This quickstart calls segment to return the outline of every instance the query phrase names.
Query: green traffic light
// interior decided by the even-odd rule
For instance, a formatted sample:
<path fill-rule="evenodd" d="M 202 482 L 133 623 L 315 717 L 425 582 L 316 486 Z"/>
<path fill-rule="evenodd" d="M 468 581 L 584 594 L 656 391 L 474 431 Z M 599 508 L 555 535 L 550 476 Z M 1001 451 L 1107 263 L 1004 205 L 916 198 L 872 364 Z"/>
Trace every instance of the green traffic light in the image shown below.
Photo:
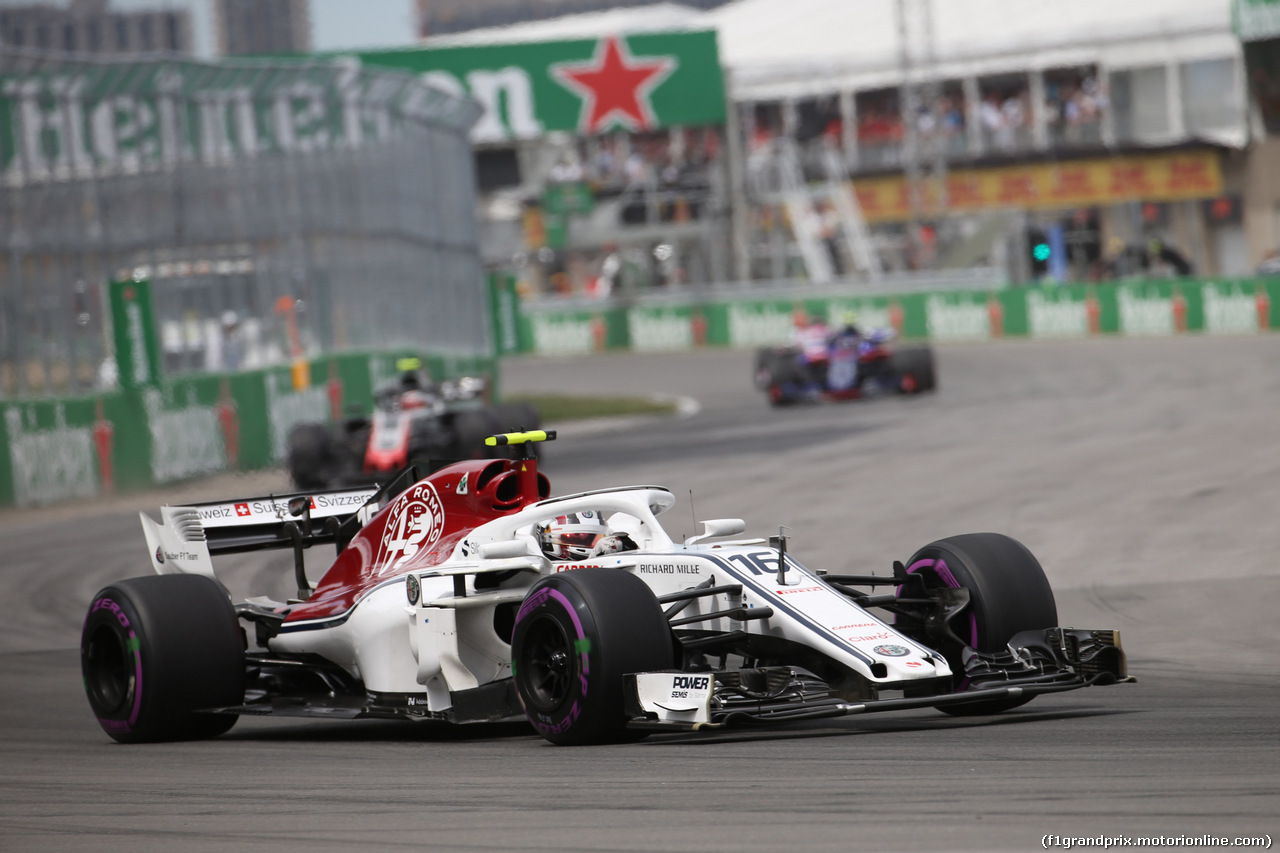
<path fill-rule="evenodd" d="M 1043 262 L 1048 260 L 1051 254 L 1051 247 L 1046 243 L 1038 243 L 1033 248 L 1032 254 L 1034 259 L 1039 262 Z"/>

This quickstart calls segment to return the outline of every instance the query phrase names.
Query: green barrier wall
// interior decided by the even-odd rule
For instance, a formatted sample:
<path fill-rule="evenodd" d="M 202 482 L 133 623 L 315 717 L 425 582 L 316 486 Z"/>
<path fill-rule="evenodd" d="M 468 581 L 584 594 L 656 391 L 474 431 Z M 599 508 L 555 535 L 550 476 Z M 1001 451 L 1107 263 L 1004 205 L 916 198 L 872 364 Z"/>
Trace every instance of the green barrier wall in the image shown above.
<path fill-rule="evenodd" d="M 905 339 L 940 341 L 984 341 L 1006 337 L 1062 339 L 1106 335 L 1255 334 L 1280 327 L 1280 278 L 1135 282 L 889 295 L 827 295 L 797 298 L 673 300 L 660 305 L 581 307 L 565 310 L 509 305 L 514 282 L 493 279 L 494 299 L 509 303 L 494 315 L 496 352 L 490 356 L 426 355 L 405 351 L 327 355 L 304 365 L 307 387 L 297 391 L 291 367 L 166 381 L 154 386 L 65 399 L 0 402 L 0 505 L 40 505 L 99 494 L 140 489 L 224 470 L 252 470 L 273 466 L 283 458 L 288 430 L 296 422 L 337 419 L 350 407 L 371 407 L 374 387 L 397 376 L 396 360 L 417 354 L 435 379 L 478 373 L 494 379 L 496 358 L 505 353 L 571 354 L 613 350 L 678 350 L 702 346 L 749 347 L 787 342 L 798 310 L 834 325 L 852 312 L 862 327 L 892 327 Z"/>
<path fill-rule="evenodd" d="M 158 385 L 73 398 L 0 401 L 0 505 L 35 506 L 97 495 L 137 490 L 222 471 L 263 469 L 283 460 L 288 431 L 297 422 L 335 420 L 351 409 L 371 409 L 374 389 L 397 376 L 396 362 L 404 356 L 419 356 L 433 379 L 496 374 L 493 357 L 393 352 L 332 354 L 299 365 L 299 375 L 306 387 L 297 388 L 292 367 L 166 380 Z"/>
<path fill-rule="evenodd" d="M 1133 281 L 1081 285 L 1020 287 L 988 291 L 943 291 L 897 295 L 828 295 L 793 298 L 758 298 L 677 299 L 658 305 L 557 308 L 535 304 L 521 306 L 512 336 L 519 352 L 548 355 L 579 354 L 608 350 L 677 350 L 706 345 L 744 347 L 778 344 L 789 340 L 799 311 L 834 325 L 853 314 L 862 328 L 891 327 L 904 339 L 939 341 L 984 341 L 1008 337 L 1043 339 L 1084 338 L 1100 335 L 1155 336 L 1188 333 L 1221 334 L 1254 334 L 1280 326 L 1280 279 L 1217 279 L 1213 280 Z"/>

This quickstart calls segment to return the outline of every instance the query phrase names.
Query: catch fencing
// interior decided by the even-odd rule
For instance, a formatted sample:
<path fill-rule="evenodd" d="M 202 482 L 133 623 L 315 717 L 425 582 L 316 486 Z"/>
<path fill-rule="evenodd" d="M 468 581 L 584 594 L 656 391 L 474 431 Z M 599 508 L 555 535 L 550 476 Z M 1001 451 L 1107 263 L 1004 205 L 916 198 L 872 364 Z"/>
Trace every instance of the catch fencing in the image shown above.
<path fill-rule="evenodd" d="M 0 49 L 0 397 L 36 398 L 108 390 L 116 383 L 107 282 L 126 279 L 150 282 L 163 378 L 260 368 L 344 350 L 399 347 L 467 357 L 491 352 L 474 209 L 474 174 L 467 132 L 480 113 L 477 103 L 431 88 L 413 74 L 364 68 L 349 60 L 246 60 L 212 63 L 166 57 L 116 61 Z"/>

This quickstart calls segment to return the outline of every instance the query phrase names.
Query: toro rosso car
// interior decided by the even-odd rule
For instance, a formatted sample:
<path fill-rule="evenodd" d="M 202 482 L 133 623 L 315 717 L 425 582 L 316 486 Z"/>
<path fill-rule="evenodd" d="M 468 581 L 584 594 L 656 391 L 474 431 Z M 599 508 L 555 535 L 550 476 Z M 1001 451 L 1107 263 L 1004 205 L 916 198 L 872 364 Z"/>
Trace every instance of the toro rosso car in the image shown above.
<path fill-rule="evenodd" d="M 559 745 L 623 741 L 654 731 L 686 731 L 926 707 L 958 715 L 1000 713 L 1041 694 L 1130 680 L 1117 632 L 1058 627 L 1053 593 L 1036 558 L 1013 538 L 984 532 L 931 542 L 884 575 L 823 574 L 789 555 L 787 537 L 744 538 L 741 519 L 704 520 L 699 534 L 677 543 L 657 521 L 676 501 L 671 491 L 647 484 L 553 497 L 529 447 L 553 431 L 490 436 L 490 445 L 522 448 L 523 458 L 464 461 L 417 480 L 411 471 L 389 487 L 162 508 L 160 522 L 141 517 L 155 575 L 110 583 L 93 598 L 83 629 L 80 659 L 90 704 L 105 733 L 122 742 L 208 738 L 228 731 L 240 715 L 394 719 L 462 723 L 527 719 L 544 738 Z M 212 567 L 214 556 L 270 548 L 293 549 L 297 596 L 283 602 L 256 597 L 233 603 Z M 314 589 L 307 580 L 304 551 L 333 547 L 337 557 Z"/>
<path fill-rule="evenodd" d="M 765 392 L 771 405 L 780 406 L 803 402 L 850 400 L 891 393 L 914 394 L 934 390 L 936 383 L 933 353 L 928 346 L 892 348 L 894 333 L 891 329 L 875 329 L 866 334 L 842 332 L 824 336 L 820 344 L 762 348 L 757 350 L 753 378 L 757 389 Z"/>

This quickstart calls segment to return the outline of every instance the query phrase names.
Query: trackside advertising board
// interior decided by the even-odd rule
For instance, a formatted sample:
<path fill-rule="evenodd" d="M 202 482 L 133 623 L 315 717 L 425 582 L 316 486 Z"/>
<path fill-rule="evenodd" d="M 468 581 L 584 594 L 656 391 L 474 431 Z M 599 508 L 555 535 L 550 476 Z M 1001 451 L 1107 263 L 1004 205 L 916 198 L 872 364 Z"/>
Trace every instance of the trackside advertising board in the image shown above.
<path fill-rule="evenodd" d="M 297 422 L 334 422 L 353 409 L 370 411 L 376 388 L 398 377 L 397 360 L 408 355 L 420 357 L 433 379 L 494 374 L 492 359 L 391 351 L 372 353 L 345 353 L 319 357 L 305 364 L 310 382 L 297 389 L 290 366 L 226 374 L 158 380 L 144 386 L 65 399 L 0 400 L 0 505 L 36 506 L 98 495 L 138 490 L 222 471 L 243 471 L 274 467 L 285 458 L 288 432 Z"/>
<path fill-rule="evenodd" d="M 1108 205 L 1131 201 L 1172 201 L 1221 197 L 1224 186 L 1218 153 L 1210 151 L 1189 151 L 1173 153 L 1120 156 L 1103 159 L 1021 165 L 981 169 L 955 169 L 948 172 L 946 183 L 946 204 L 953 211 L 989 210 L 1011 207 L 1048 210 L 1074 206 Z M 901 175 L 860 179 L 853 182 L 861 210 L 869 223 L 908 221 L 911 217 L 911 203 L 905 180 Z M 937 208 L 936 185 L 931 182 L 924 187 L 923 209 L 932 210 Z"/>
<path fill-rule="evenodd" d="M 580 354 L 609 349 L 676 350 L 699 346 L 752 347 L 788 343 L 798 311 L 833 325 L 852 317 L 863 328 L 894 328 L 900 337 L 941 342 L 978 342 L 1010 337 L 1041 339 L 1085 338 L 1099 335 L 1158 336 L 1188 333 L 1221 334 L 1255 334 L 1280 327 L 1280 279 L 1177 280 L 1173 281 L 1132 281 L 1085 285 L 1020 287 L 988 291 L 961 290 L 892 295 L 808 295 L 796 298 L 748 298 L 677 302 L 626 307 L 604 304 L 594 309 L 580 302 L 565 310 L 536 303 L 522 306 L 515 330 L 520 352 L 542 354 Z"/>
<path fill-rule="evenodd" d="M 159 353 L 151 300 L 150 281 L 111 281 L 108 289 L 116 358 L 120 385 L 124 388 L 134 388 L 159 383 Z"/>
<path fill-rule="evenodd" d="M 359 53 L 361 63 L 412 71 L 437 88 L 476 99 L 485 111 L 472 130 L 473 142 L 496 143 L 535 138 L 558 131 L 590 135 L 616 130 L 647 131 L 671 126 L 722 124 L 725 119 L 725 91 L 714 31 L 641 34 L 561 41 L 411 49 Z"/>

